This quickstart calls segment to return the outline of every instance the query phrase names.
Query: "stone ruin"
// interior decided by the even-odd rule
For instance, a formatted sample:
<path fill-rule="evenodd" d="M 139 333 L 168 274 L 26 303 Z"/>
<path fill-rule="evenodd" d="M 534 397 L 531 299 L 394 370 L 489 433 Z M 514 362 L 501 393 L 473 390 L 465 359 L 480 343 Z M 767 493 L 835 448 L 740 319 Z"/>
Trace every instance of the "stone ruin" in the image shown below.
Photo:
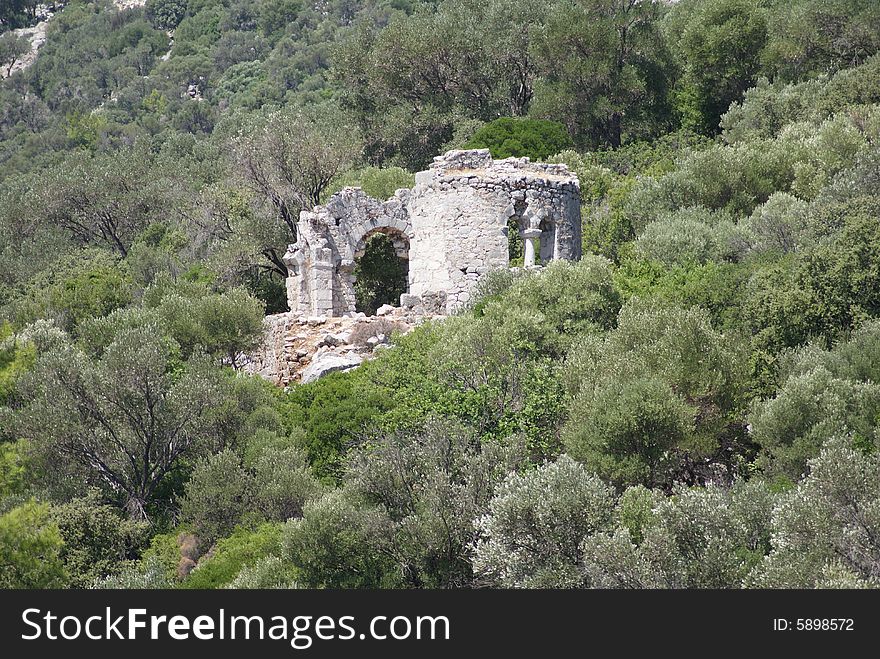
<path fill-rule="evenodd" d="M 416 174 L 414 188 L 398 190 L 387 202 L 371 198 L 359 188 L 346 188 L 330 197 L 326 204 L 301 213 L 297 226 L 297 240 L 283 257 L 290 273 L 286 283 L 290 312 L 267 317 L 267 337 L 261 352 L 252 356 L 249 371 L 259 373 L 280 384 L 312 380 L 330 371 L 352 368 L 387 341 L 390 327 L 404 332 L 427 319 L 453 313 L 467 305 L 482 274 L 509 266 L 510 227 L 517 229 L 524 243 L 524 267 L 531 268 L 556 260 L 578 260 L 581 255 L 580 191 L 578 178 L 562 164 L 531 163 L 527 157 L 493 160 L 488 150 L 458 150 L 435 158 L 429 170 Z M 369 238 L 379 232 L 391 237 L 398 257 L 408 262 L 408 291 L 401 296 L 400 307 L 384 306 L 373 319 L 356 310 L 354 266 L 365 251 Z M 358 325 L 376 326 L 375 336 L 352 343 L 352 335 L 362 337 L 372 331 Z"/>
<path fill-rule="evenodd" d="M 291 275 L 287 282 L 289 308 L 295 314 L 310 316 L 339 316 L 355 311 L 354 272 L 355 262 L 363 253 L 368 239 L 379 231 L 392 237 L 399 257 L 408 261 L 408 293 L 404 299 L 406 307 L 421 303 L 426 310 L 451 313 L 467 304 L 481 274 L 508 266 L 509 224 L 513 217 L 525 244 L 525 267 L 558 259 L 575 260 L 581 256 L 580 192 L 578 178 L 563 165 L 531 163 L 527 157 L 494 161 L 488 150 L 452 151 L 435 159 L 429 170 L 417 174 L 415 188 L 398 190 L 390 200 L 382 202 L 367 196 L 360 188 L 346 188 L 332 196 L 326 205 L 301 213 L 297 228 L 298 240 L 283 257 Z"/>

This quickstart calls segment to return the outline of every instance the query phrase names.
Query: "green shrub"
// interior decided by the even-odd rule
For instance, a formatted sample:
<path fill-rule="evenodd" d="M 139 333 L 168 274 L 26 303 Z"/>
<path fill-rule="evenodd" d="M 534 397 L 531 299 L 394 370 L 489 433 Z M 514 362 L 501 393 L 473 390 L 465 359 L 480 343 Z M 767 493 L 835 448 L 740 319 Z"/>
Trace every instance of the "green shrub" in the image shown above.
<path fill-rule="evenodd" d="M 373 588 L 392 587 L 401 581 L 397 567 L 387 554 L 377 551 L 371 531 L 378 517 L 375 511 L 346 497 L 342 490 L 336 490 L 306 504 L 303 517 L 286 523 L 283 532 L 283 559 L 294 566 L 299 583 L 308 588 Z"/>
<path fill-rule="evenodd" d="M 477 522 L 482 536 L 475 549 L 474 564 L 478 573 L 503 587 L 536 588 L 567 588 L 582 585 L 581 544 L 586 536 L 606 528 L 612 520 L 613 490 L 581 465 L 564 454 L 559 459 L 523 474 L 510 474 L 499 487 L 489 506 L 489 512 Z"/>
<path fill-rule="evenodd" d="M 478 148 L 489 149 L 494 159 L 501 159 L 511 157 L 528 157 L 535 161 L 545 161 L 551 156 L 571 147 L 573 143 L 562 123 L 552 121 L 520 118 L 502 117 L 480 127 L 464 147 L 474 149 Z"/>
<path fill-rule="evenodd" d="M 293 387 L 282 407 L 289 426 L 303 429 L 305 435 L 301 440 L 315 473 L 320 477 L 339 476 L 342 458 L 348 446 L 355 442 L 371 424 L 392 406 L 391 397 L 369 382 L 361 368 L 349 373 L 333 373 L 312 383 Z"/>
<path fill-rule="evenodd" d="M 51 508 L 51 518 L 58 527 L 64 544 L 60 555 L 69 578 L 69 586 L 76 588 L 90 587 L 96 582 L 118 572 L 126 562 L 136 558 L 144 544 L 147 536 L 147 525 L 126 519 L 117 508 L 101 503 L 98 491 L 92 490 L 88 495 Z"/>
<path fill-rule="evenodd" d="M 0 516 L 0 588 L 60 588 L 66 586 L 68 581 L 61 555 L 63 540 L 58 527 L 51 518 L 49 506 L 31 500 Z"/>
<path fill-rule="evenodd" d="M 670 485 L 676 479 L 699 481 L 713 473 L 702 469 L 715 461 L 732 476 L 740 467 L 731 454 L 721 450 L 722 444 L 737 447 L 733 454 L 744 452 L 747 444 L 740 415 L 745 399 L 747 382 L 745 354 L 740 346 L 712 328 L 706 311 L 668 307 L 655 301 L 631 300 L 621 311 L 616 329 L 603 337 L 590 337 L 568 357 L 567 378 L 573 399 L 563 438 L 569 453 L 602 476 L 618 484 Z"/>
<path fill-rule="evenodd" d="M 720 262 L 734 257 L 734 245 L 735 227 L 730 218 L 723 213 L 714 213 L 703 208 L 697 207 L 683 209 L 663 215 L 648 225 L 635 242 L 636 253 L 644 258 L 662 263 L 668 266 L 679 264 L 704 264 L 710 261 Z"/>
<path fill-rule="evenodd" d="M 253 566 L 270 556 L 279 556 L 281 551 L 283 525 L 275 523 L 266 523 L 253 530 L 242 528 L 235 531 L 232 535 L 217 542 L 210 556 L 203 557 L 182 584 L 181 588 L 198 589 L 219 588 L 231 583 L 244 568 Z"/>
<path fill-rule="evenodd" d="M 367 167 L 350 171 L 335 178 L 324 193 L 323 200 L 325 201 L 333 194 L 345 187 L 361 187 L 366 194 L 378 200 L 383 201 L 390 199 L 398 189 L 408 189 L 413 187 L 415 183 L 415 176 L 408 171 L 399 167 L 378 168 L 374 167 Z"/>

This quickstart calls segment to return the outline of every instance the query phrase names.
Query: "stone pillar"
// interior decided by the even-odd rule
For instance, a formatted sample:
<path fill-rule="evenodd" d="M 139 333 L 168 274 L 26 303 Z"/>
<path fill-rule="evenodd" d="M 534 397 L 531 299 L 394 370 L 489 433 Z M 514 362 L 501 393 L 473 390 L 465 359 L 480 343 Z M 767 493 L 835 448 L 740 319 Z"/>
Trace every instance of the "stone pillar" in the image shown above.
<path fill-rule="evenodd" d="M 334 265 L 332 261 L 332 251 L 328 248 L 320 248 L 314 251 L 319 258 L 313 261 L 311 268 L 312 282 L 311 290 L 312 302 L 312 313 L 317 316 L 333 316 L 333 291 Z"/>
<path fill-rule="evenodd" d="M 525 243 L 524 260 L 524 266 L 526 267 L 535 266 L 536 252 L 535 241 L 540 238 L 542 231 L 537 228 L 528 228 L 523 231 L 523 235 Z"/>
<path fill-rule="evenodd" d="M 354 286 L 355 281 L 354 272 L 356 264 L 354 260 L 346 259 L 342 259 L 338 267 L 337 274 L 338 279 L 337 284 L 340 288 L 343 308 L 334 311 L 342 313 L 355 311 L 356 307 L 356 296 Z"/>
<path fill-rule="evenodd" d="M 285 281 L 288 304 L 290 311 L 295 314 L 299 314 L 302 310 L 303 302 L 301 293 L 302 289 L 302 283 L 300 274 L 290 274 Z"/>

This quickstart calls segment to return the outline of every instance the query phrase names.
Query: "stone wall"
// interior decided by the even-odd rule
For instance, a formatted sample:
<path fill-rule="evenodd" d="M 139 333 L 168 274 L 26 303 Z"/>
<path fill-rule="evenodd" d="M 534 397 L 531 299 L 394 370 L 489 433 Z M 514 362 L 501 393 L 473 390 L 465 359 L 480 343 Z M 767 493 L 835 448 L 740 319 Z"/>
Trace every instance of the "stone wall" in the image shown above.
<path fill-rule="evenodd" d="M 451 151 L 436 158 L 430 169 L 416 175 L 416 185 L 410 196 L 409 211 L 414 239 L 411 245 L 409 279 L 410 293 L 419 296 L 444 293 L 449 313 L 467 304 L 480 276 L 491 270 L 508 267 L 508 225 L 512 217 L 527 243 L 526 266 L 535 265 L 539 257 L 542 263 L 557 259 L 576 260 L 581 254 L 580 192 L 578 179 L 564 165 L 531 163 L 528 158 L 493 161 L 487 150 Z"/>
<path fill-rule="evenodd" d="M 326 205 L 302 212 L 297 226 L 298 242 L 290 246 L 284 260 L 291 272 L 287 284 L 290 313 L 300 316 L 340 316 L 355 311 L 353 269 L 369 236 L 378 231 L 393 237 L 400 258 L 409 258 L 408 305 L 449 313 L 467 304 L 480 276 L 491 270 L 508 266 L 508 226 L 512 217 L 526 243 L 525 267 L 557 259 L 578 260 L 581 254 L 580 192 L 578 178 L 563 165 L 531 163 L 527 157 L 493 161 L 488 150 L 452 151 L 436 158 L 430 169 L 416 175 L 416 186 L 410 190 L 399 190 L 385 203 L 371 198 L 358 188 L 347 188 L 332 196 Z"/>
<path fill-rule="evenodd" d="M 363 254 L 367 239 L 376 232 L 386 233 L 393 239 L 399 255 L 408 259 L 412 231 L 406 208 L 410 194 L 409 190 L 398 190 L 390 200 L 381 202 L 368 196 L 359 188 L 345 188 L 332 196 L 326 205 L 317 207 L 312 211 L 302 211 L 297 226 L 297 243 L 290 245 L 284 259 L 290 274 L 287 282 L 288 302 L 292 313 L 308 316 L 339 316 L 355 310 L 354 278 L 353 273 L 356 259 Z"/>

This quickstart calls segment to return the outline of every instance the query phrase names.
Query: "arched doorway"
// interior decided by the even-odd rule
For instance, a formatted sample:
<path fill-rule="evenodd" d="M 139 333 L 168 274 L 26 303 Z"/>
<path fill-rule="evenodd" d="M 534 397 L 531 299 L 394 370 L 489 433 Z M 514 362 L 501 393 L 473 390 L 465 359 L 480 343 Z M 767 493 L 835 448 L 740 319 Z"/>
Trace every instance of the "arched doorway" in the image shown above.
<path fill-rule="evenodd" d="M 352 274 L 355 299 L 355 309 L 373 316 L 379 307 L 385 304 L 398 306 L 400 302 L 400 295 L 408 291 L 409 257 L 409 238 L 402 232 L 391 227 L 376 228 L 364 236 L 355 252 L 354 268 Z"/>

